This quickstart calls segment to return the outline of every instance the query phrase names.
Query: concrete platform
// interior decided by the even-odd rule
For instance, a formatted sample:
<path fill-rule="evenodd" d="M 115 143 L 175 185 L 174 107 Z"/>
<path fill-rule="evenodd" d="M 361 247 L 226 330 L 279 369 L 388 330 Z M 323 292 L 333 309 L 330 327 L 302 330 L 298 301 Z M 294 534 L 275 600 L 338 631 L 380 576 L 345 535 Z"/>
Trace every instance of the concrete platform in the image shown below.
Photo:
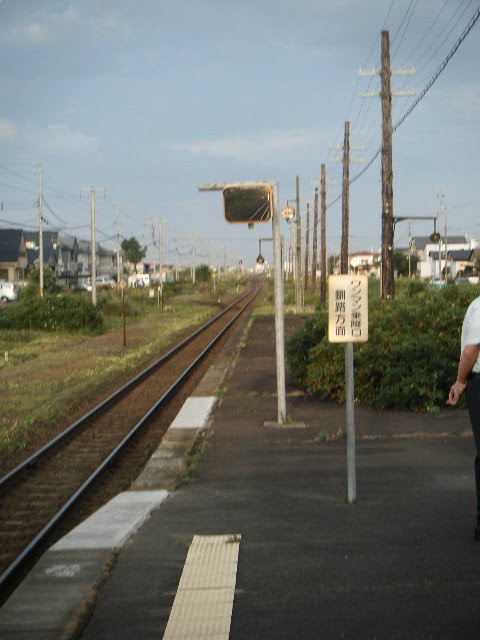
<path fill-rule="evenodd" d="M 348 505 L 344 406 L 305 397 L 287 380 L 287 408 L 294 421 L 305 424 L 305 428 L 264 428 L 264 424 L 275 419 L 277 410 L 273 318 L 261 316 L 254 321 L 246 347 L 241 350 L 224 397 L 207 420 L 213 423 L 213 435 L 208 441 L 197 479 L 164 499 L 120 549 L 73 549 L 62 551 L 47 565 L 40 563 L 38 569 L 64 581 L 64 598 L 74 593 L 88 614 L 77 607 L 69 618 L 55 613 L 59 591 L 43 596 L 38 581 L 36 593 L 42 604 L 34 614 L 20 597 L 16 625 L 4 629 L 0 611 L 0 636 L 1 640 L 45 639 L 120 640 L 149 640 L 164 636 L 194 536 L 227 536 L 233 532 L 241 536 L 229 639 L 333 639 L 478 639 L 480 635 L 480 545 L 473 540 L 475 497 L 473 468 L 474 446 L 465 410 L 446 410 L 434 415 L 376 411 L 356 406 L 357 448 L 357 503 Z M 180 423 L 164 452 L 165 460 L 176 447 L 175 437 L 196 431 Z M 101 581 L 96 573 L 103 562 L 108 569 Z M 212 396 L 211 388 L 202 390 L 201 397 Z M 18 626 L 18 616 L 30 622 Z M 39 615 L 38 630 L 33 619 Z"/>

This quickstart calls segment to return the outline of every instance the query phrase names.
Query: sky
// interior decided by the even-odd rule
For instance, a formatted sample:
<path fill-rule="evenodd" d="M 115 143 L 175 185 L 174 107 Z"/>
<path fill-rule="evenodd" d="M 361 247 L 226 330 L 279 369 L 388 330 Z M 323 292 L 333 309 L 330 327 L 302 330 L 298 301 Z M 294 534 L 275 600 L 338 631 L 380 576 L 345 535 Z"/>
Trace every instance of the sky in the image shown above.
<path fill-rule="evenodd" d="M 350 121 L 350 144 L 355 146 L 350 167 L 350 179 L 364 169 L 381 145 L 380 97 L 364 98 L 359 93 L 379 89 L 379 76 L 359 76 L 359 69 L 380 69 L 380 31 L 390 31 L 391 69 L 416 69 L 415 75 L 392 76 L 392 90 L 415 89 L 416 96 L 393 98 L 393 124 L 399 121 L 440 67 L 479 8 L 478 0 L 248 0 L 81 0 L 0 0 L 0 228 L 38 229 L 38 172 L 34 173 L 34 162 L 42 165 L 45 229 L 57 229 L 87 240 L 90 236 L 90 186 L 96 186 L 96 237 L 104 247 L 116 246 L 115 202 L 118 198 L 120 239 L 135 236 L 147 249 L 147 260 L 158 259 L 159 224 L 162 220 L 163 261 L 173 263 L 176 241 L 180 263 L 188 264 L 191 241 L 195 242 L 196 264 L 223 261 L 254 266 L 261 238 L 272 238 L 271 225 L 258 223 L 253 230 L 224 221 L 220 192 L 198 192 L 198 185 L 205 182 L 278 181 L 281 206 L 295 198 L 295 179 L 300 176 L 302 218 L 310 201 L 312 224 L 314 190 L 325 162 L 328 177 L 327 246 L 329 253 L 339 252 L 341 236 L 341 149 L 345 121 Z M 450 235 L 466 234 L 480 241 L 479 142 L 480 102 L 480 19 L 427 93 L 393 135 L 394 216 L 437 216 L 442 202 L 439 224 Z M 350 187 L 350 251 L 379 250 L 381 239 L 381 168 L 379 156 Z M 409 222 L 398 222 L 395 234 L 396 247 L 408 245 Z M 428 235 L 434 230 L 432 221 L 413 221 L 411 235 Z M 272 262 L 272 243 L 263 242 L 262 254 Z M 289 243 L 291 227 L 282 221 L 281 232 Z"/>

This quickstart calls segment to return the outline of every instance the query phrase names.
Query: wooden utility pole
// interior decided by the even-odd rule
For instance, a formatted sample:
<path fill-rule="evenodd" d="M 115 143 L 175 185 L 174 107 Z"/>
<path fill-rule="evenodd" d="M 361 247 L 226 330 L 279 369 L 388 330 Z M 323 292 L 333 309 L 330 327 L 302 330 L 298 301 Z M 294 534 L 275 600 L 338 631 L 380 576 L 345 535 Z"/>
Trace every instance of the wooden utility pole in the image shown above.
<path fill-rule="evenodd" d="M 152 242 L 153 264 L 153 271 L 152 282 L 152 286 L 155 279 L 156 265 L 155 244 L 156 244 L 155 235 L 155 219 L 152 217 L 150 221 L 152 234 Z"/>
<path fill-rule="evenodd" d="M 415 75 L 415 69 L 391 69 L 390 62 L 390 43 L 388 31 L 382 31 L 381 36 L 381 70 L 374 69 L 370 70 L 359 70 L 359 76 L 381 76 L 381 89 L 380 94 L 376 91 L 358 94 L 362 97 L 374 98 L 380 95 L 382 108 L 382 236 L 381 289 L 382 298 L 394 298 L 394 276 L 393 261 L 394 239 L 393 192 L 392 136 L 392 96 L 410 96 L 415 95 L 415 91 L 411 89 L 396 91 L 391 90 L 391 75 Z"/>
<path fill-rule="evenodd" d="M 97 190 L 103 190 L 105 195 L 105 189 L 102 187 L 97 187 L 93 185 L 89 188 L 90 194 L 91 222 L 91 267 L 90 271 L 92 290 L 92 303 L 95 307 L 97 303 L 96 272 L 96 251 L 95 228 L 95 198 Z M 83 191 L 88 191 L 88 188 L 82 188 L 80 192 L 80 198 Z"/>
<path fill-rule="evenodd" d="M 349 196 L 349 156 L 350 152 L 349 135 L 349 121 L 345 122 L 343 153 L 343 171 L 342 194 L 342 228 L 341 251 L 341 274 L 348 274 L 349 268 Z"/>
<path fill-rule="evenodd" d="M 306 290 L 308 288 L 309 274 L 309 262 L 310 258 L 309 254 L 310 232 L 310 204 L 311 203 L 307 202 L 306 219 L 306 232 L 305 239 L 306 237 L 305 246 L 305 271 L 304 286 Z"/>
<path fill-rule="evenodd" d="M 321 250 L 320 267 L 321 271 L 320 292 L 320 302 L 326 302 L 327 296 L 327 266 L 326 243 L 326 168 L 325 164 L 321 164 L 321 184 L 320 188 L 321 204 Z"/>
<path fill-rule="evenodd" d="M 191 250 L 191 272 L 192 284 L 195 285 L 195 236 L 194 234 L 190 234 Z"/>
<path fill-rule="evenodd" d="M 40 164 L 34 163 L 34 173 L 38 168 L 38 197 L 39 219 L 39 289 L 40 297 L 43 297 L 44 293 L 44 281 L 43 246 L 43 205 L 42 182 L 42 165 Z"/>
<path fill-rule="evenodd" d="M 117 271 L 117 287 L 121 286 L 120 285 L 120 245 L 119 222 L 119 203 L 118 198 L 113 203 L 115 207 L 116 211 L 116 249 Z"/>
<path fill-rule="evenodd" d="M 178 281 L 179 277 L 178 260 L 178 248 L 176 230 L 176 224 L 174 227 L 174 234 L 175 254 L 175 281 Z"/>
<path fill-rule="evenodd" d="M 289 229 L 289 234 L 288 257 L 288 276 L 294 281 L 295 276 L 294 263 L 294 249 L 296 229 L 294 225 L 292 224 Z"/>
<path fill-rule="evenodd" d="M 411 222 L 410 220 L 408 224 L 409 232 L 409 239 L 408 266 L 408 277 L 410 280 L 411 276 L 411 262 L 413 243 L 411 233 Z"/>
<path fill-rule="evenodd" d="M 316 187 L 314 197 L 314 213 L 313 236 L 312 264 L 312 290 L 316 289 L 315 288 L 316 282 L 317 260 L 317 248 L 318 226 L 318 187 Z"/>
<path fill-rule="evenodd" d="M 393 248 L 394 240 L 393 195 L 392 134 L 392 105 L 389 31 L 382 31 L 381 48 L 381 92 L 382 114 L 382 154 L 381 158 L 382 172 L 382 260 L 381 289 L 383 298 L 394 298 L 394 290 Z"/>
<path fill-rule="evenodd" d="M 297 311 L 303 308 L 303 297 L 302 274 L 302 265 L 301 234 L 301 224 L 300 201 L 300 187 L 299 176 L 296 176 L 296 248 L 295 271 L 295 289 L 296 307 Z"/>

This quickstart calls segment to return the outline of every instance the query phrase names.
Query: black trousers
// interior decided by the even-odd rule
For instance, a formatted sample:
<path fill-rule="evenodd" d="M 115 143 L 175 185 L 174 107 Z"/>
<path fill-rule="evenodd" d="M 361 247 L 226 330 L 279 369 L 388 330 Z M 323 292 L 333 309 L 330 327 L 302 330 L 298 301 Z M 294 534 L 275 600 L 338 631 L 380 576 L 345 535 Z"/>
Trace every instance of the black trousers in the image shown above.
<path fill-rule="evenodd" d="M 465 391 L 466 395 L 467 403 L 471 424 L 476 446 L 475 471 L 475 475 L 477 498 L 477 516 L 478 524 L 480 524 L 480 373 L 469 375 L 468 383 Z"/>

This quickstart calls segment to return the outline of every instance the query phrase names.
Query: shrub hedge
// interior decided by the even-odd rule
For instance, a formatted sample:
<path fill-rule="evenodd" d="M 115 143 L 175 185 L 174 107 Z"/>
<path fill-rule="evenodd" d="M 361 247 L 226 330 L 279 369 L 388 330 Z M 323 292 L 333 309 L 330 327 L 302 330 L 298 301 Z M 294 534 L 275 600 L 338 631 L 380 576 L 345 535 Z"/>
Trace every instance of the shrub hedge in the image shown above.
<path fill-rule="evenodd" d="M 382 300 L 377 295 L 369 295 L 369 342 L 355 345 L 355 397 L 358 402 L 380 409 L 399 409 L 417 411 L 434 411 L 445 405 L 451 384 L 455 380 L 459 357 L 461 328 L 466 309 L 471 301 L 480 294 L 480 287 L 451 285 L 436 291 L 430 291 L 416 281 L 398 284 L 395 300 Z M 287 356 L 291 373 L 298 384 L 304 387 L 309 394 L 317 394 L 323 398 L 330 398 L 340 402 L 344 402 L 344 350 L 342 345 L 329 343 L 327 337 L 328 323 L 327 308 L 320 309 L 287 341 Z"/>
<path fill-rule="evenodd" d="M 68 294 L 59 296 L 47 295 L 42 298 L 36 296 L 22 300 L 15 304 L 10 305 L 0 310 L 0 329 L 36 329 L 46 331 L 62 331 L 83 332 L 91 334 L 101 333 L 104 329 L 104 322 L 103 317 L 99 311 L 91 302 L 84 297 Z"/>

